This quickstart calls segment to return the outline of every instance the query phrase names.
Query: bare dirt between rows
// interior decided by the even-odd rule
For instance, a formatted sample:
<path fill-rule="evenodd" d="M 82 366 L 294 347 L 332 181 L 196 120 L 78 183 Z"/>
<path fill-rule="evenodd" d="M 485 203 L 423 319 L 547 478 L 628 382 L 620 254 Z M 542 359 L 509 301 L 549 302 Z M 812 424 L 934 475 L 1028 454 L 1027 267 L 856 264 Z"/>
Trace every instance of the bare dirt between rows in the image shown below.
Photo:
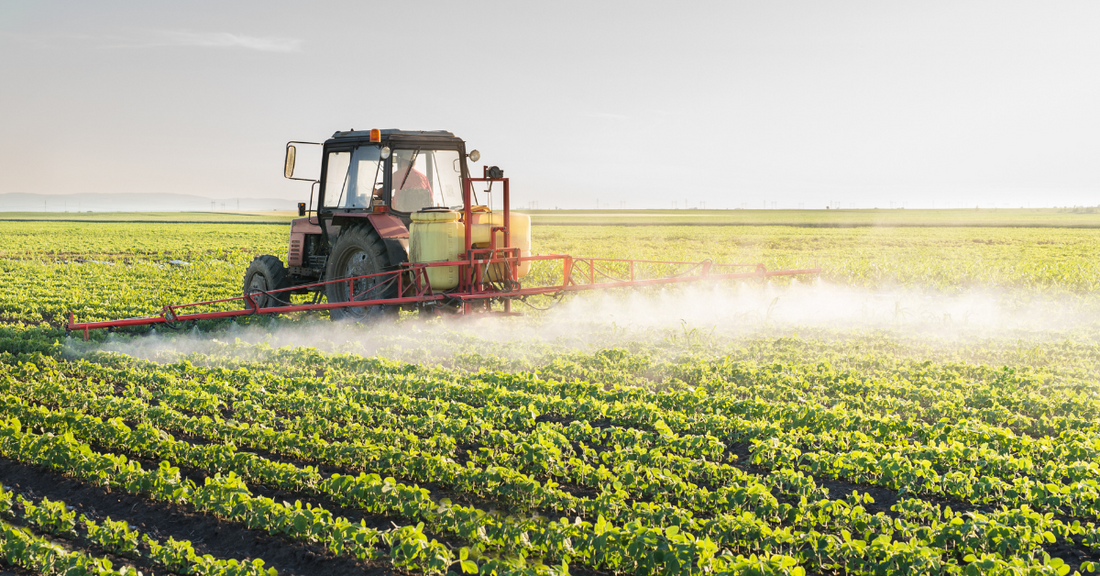
<path fill-rule="evenodd" d="M 282 575 L 316 576 L 387 575 L 404 574 L 385 561 L 361 563 L 352 558 L 337 556 L 319 545 L 290 541 L 193 511 L 186 507 L 155 502 L 120 491 L 112 491 L 58 475 L 44 469 L 0 458 L 0 481 L 10 489 L 27 497 L 63 500 L 79 513 L 118 520 L 125 520 L 138 530 L 161 539 L 190 540 L 197 553 L 225 559 L 242 559 L 261 558 L 267 567 L 273 567 Z M 3 568 L 13 574 L 25 573 L 9 567 Z"/>

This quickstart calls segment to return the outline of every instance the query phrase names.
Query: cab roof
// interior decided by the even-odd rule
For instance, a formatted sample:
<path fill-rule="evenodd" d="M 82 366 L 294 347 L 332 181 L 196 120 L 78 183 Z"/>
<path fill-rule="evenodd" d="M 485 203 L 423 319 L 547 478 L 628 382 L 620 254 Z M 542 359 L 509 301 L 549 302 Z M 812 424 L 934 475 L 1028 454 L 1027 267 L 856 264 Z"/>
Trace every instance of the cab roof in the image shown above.
<path fill-rule="evenodd" d="M 456 137 L 452 132 L 439 130 L 435 131 L 424 131 L 391 129 L 380 129 L 382 139 L 385 140 L 395 136 L 399 138 L 403 137 L 416 138 L 442 138 L 455 139 Z M 350 130 L 348 131 L 338 131 L 333 134 L 332 139 L 370 139 L 370 130 Z"/>

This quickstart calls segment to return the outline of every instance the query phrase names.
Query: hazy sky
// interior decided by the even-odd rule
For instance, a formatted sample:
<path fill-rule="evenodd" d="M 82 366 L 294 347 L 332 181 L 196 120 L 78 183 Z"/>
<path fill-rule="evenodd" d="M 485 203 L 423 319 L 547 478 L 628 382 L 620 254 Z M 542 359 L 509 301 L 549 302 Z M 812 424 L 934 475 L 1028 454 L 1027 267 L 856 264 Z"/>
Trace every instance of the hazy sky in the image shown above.
<path fill-rule="evenodd" d="M 305 199 L 308 185 L 282 179 L 283 146 L 287 140 L 323 140 L 339 129 L 451 129 L 511 177 L 516 204 L 569 207 L 709 207 L 867 207 L 1100 205 L 1100 2 L 651 2 L 345 2 L 0 2 L 0 193 L 132 192 Z"/>

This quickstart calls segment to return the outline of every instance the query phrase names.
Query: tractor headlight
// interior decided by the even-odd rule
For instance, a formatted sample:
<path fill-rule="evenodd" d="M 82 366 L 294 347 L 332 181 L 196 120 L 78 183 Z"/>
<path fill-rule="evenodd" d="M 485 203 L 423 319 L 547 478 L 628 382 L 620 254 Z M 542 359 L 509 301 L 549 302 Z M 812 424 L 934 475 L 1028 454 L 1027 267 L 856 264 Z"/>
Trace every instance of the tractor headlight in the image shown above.
<path fill-rule="evenodd" d="M 380 156 L 382 160 L 388 159 L 390 157 L 391 153 L 391 149 L 387 146 L 383 146 L 380 151 Z"/>
<path fill-rule="evenodd" d="M 479 151 L 475 149 L 468 154 L 468 158 L 473 162 L 478 162 L 480 158 L 480 153 Z"/>

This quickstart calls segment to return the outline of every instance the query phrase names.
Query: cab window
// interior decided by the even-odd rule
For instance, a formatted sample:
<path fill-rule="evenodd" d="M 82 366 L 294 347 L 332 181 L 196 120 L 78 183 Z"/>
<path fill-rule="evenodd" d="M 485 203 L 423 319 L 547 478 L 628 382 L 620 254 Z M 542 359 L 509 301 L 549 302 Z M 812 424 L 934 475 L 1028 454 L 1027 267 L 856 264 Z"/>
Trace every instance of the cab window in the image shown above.
<path fill-rule="evenodd" d="M 462 168 L 459 151 L 451 150 L 396 149 L 393 153 L 393 160 L 391 164 L 391 194 L 393 211 L 408 213 L 428 207 L 439 207 L 462 208 Z"/>
<path fill-rule="evenodd" d="M 334 151 L 329 153 L 324 191 L 324 206 L 328 208 L 370 208 L 372 197 L 380 193 L 383 181 L 382 162 L 380 156 L 380 148 L 376 145 L 358 147 L 350 151 Z"/>

